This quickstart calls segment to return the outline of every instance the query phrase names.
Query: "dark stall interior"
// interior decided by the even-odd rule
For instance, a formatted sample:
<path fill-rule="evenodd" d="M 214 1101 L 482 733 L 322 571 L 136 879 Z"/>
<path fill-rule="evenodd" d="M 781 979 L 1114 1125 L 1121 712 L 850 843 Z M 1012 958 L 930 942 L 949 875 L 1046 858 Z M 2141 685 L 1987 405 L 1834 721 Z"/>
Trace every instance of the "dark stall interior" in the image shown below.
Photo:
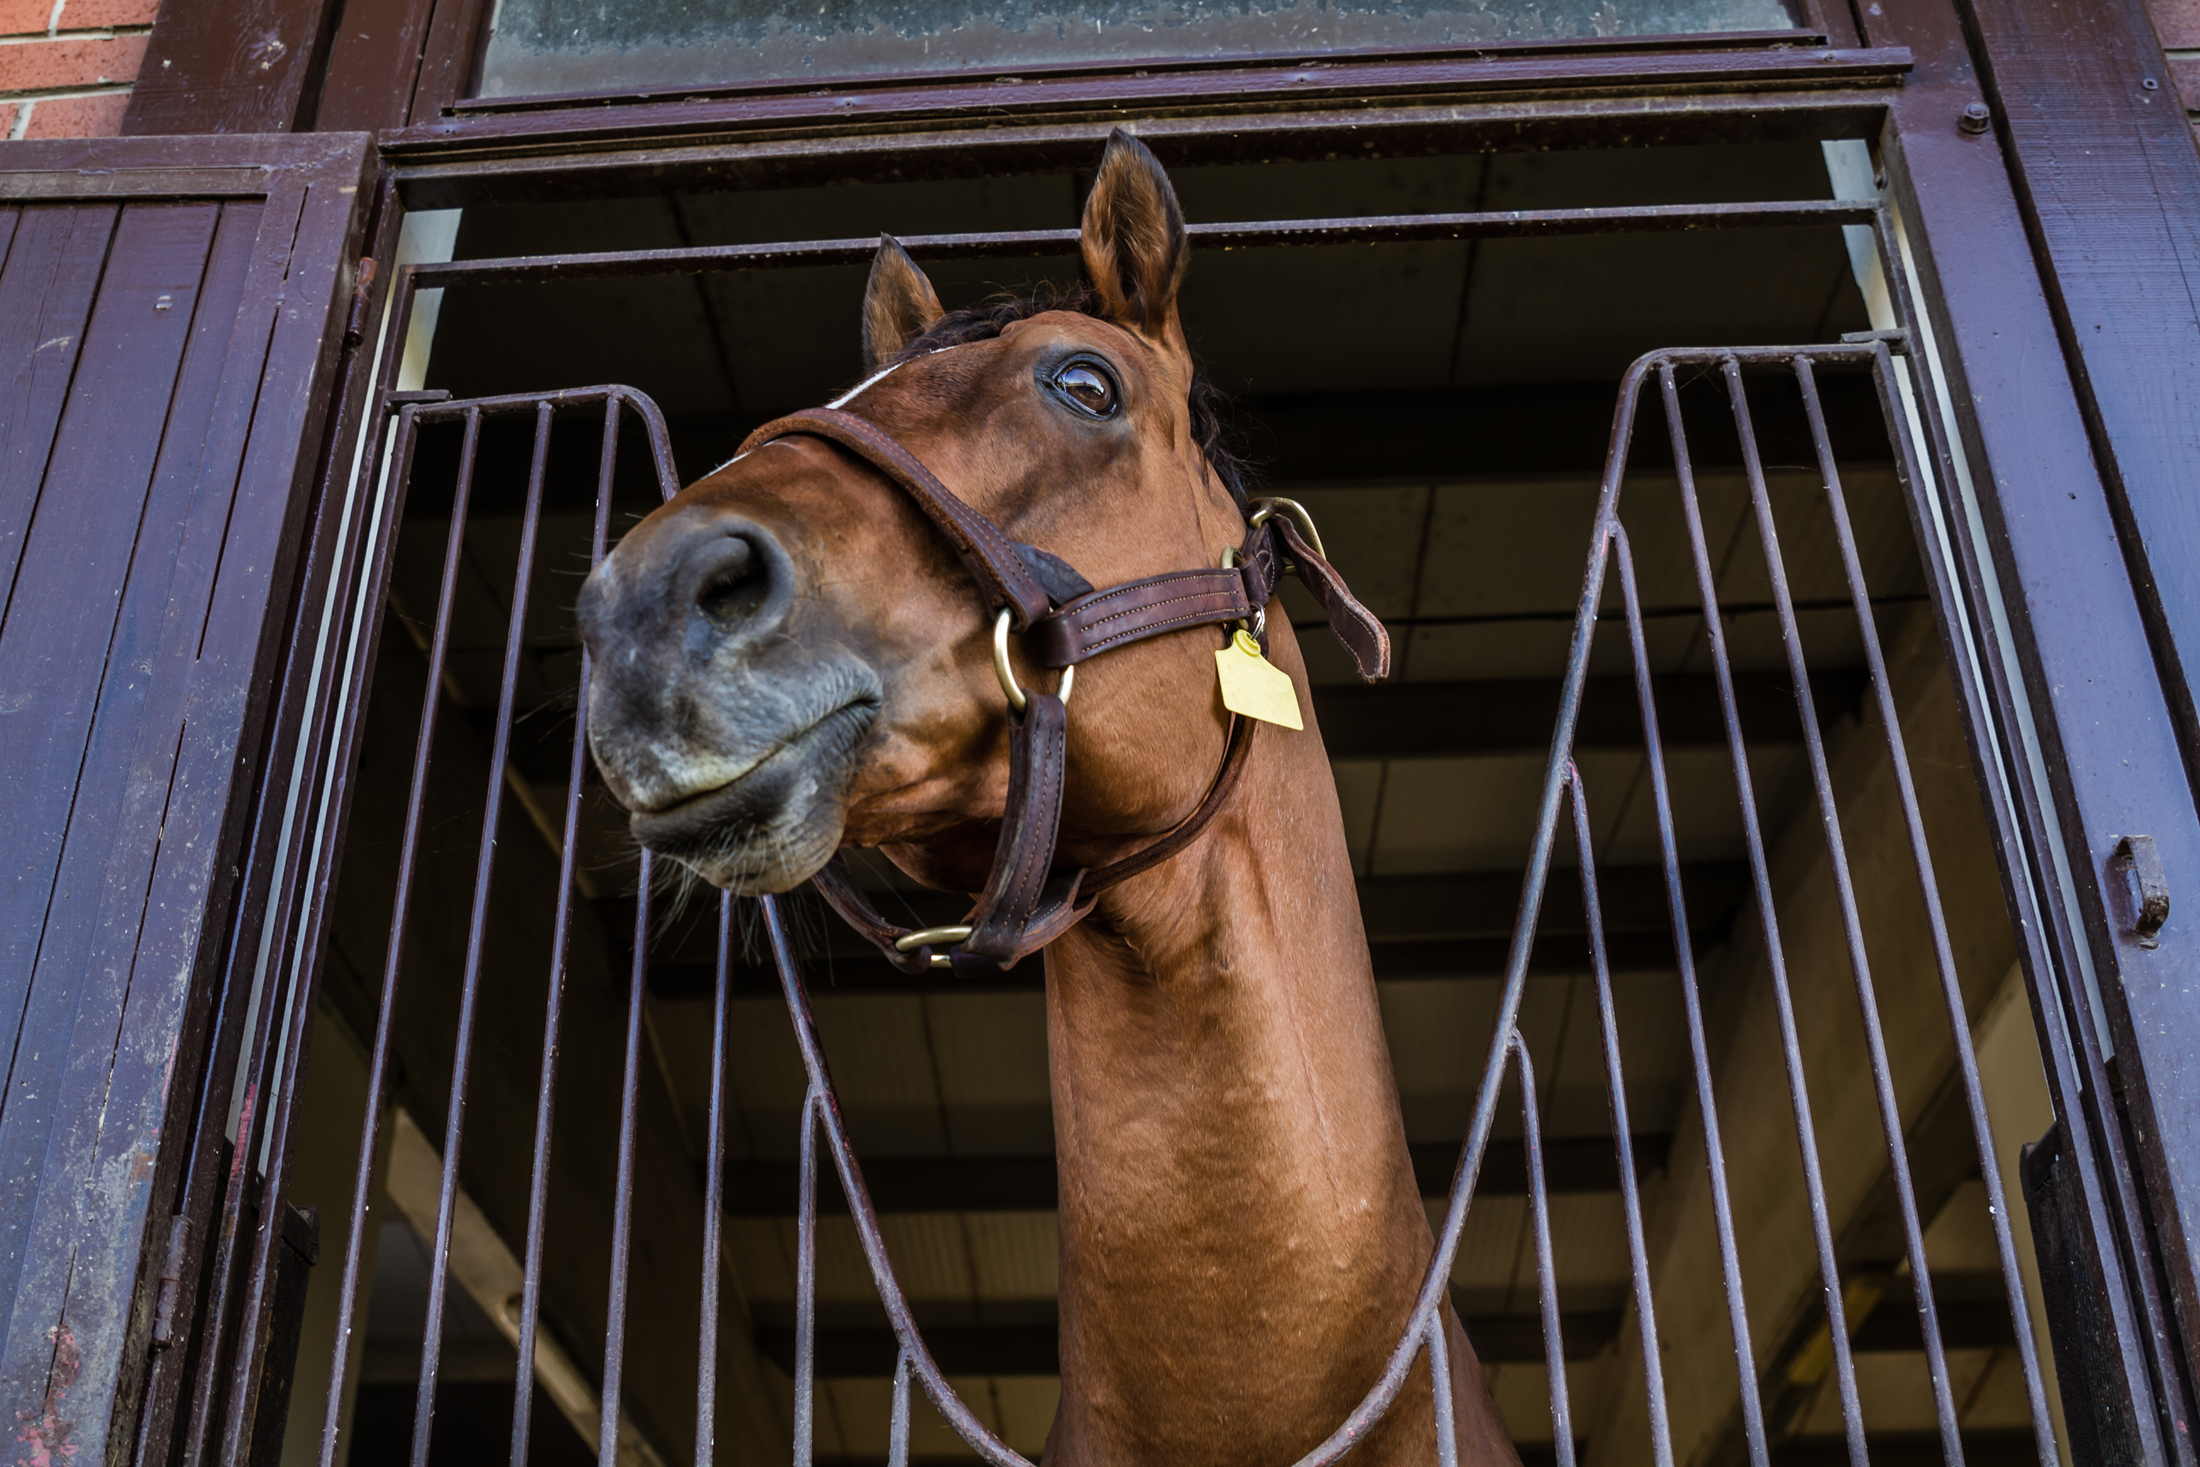
<path fill-rule="evenodd" d="M 1839 228 L 1743 228 L 1196 253 L 1182 301 L 1183 323 L 1221 388 L 1265 490 L 1302 502 L 1397 647 L 1392 680 L 1362 687 L 1337 647 L 1309 634 L 1313 700 L 1343 802 L 1415 1164 L 1440 1210 L 1492 1023 L 1621 374 L 1655 347 L 1830 342 L 1874 324 Z M 437 1402 L 434 1461 L 500 1457 L 509 1443 L 515 1328 L 579 653 L 570 609 L 586 570 L 600 412 L 559 419 L 502 768 L 492 764 L 520 538 L 529 421 L 485 433 L 461 561 L 392 1048 L 362 1319 L 340 1395 L 350 1426 L 338 1462 L 383 1467 L 409 1450 L 431 1238 L 486 791 L 501 786 L 496 882 L 486 898 L 462 1190 Z M 1056 1397 L 1054 1168 L 1039 963 L 980 990 L 893 973 L 810 898 L 798 903 L 842 1099 L 902 1276 L 936 1351 L 977 1413 L 1020 1452 L 1041 1451 Z M 1778 1463 L 1845 1462 L 1806 1233 L 1791 1110 L 1762 1030 L 1754 923 L 1735 787 L 1662 431 L 1644 434 L 1627 499 L 1729 1157 L 1756 1157 L 1741 1200 L 1751 1323 Z M 1869 915 L 1954 1382 L 1973 1463 L 2033 1460 L 2010 1322 L 1970 1140 L 1950 1091 L 1953 1046 L 1925 961 L 1911 940 L 1856 628 L 1793 390 L 1758 389 L 1757 429 Z M 1825 917 L 1823 852 L 1769 583 L 1721 383 L 1683 384 L 1793 960 L 1875 1462 L 1940 1460 L 1899 1241 L 1888 1251 L 1886 1146 L 1854 1076 L 1863 1061 L 1854 999 Z M 858 377 L 857 267 L 741 271 L 447 291 L 424 384 L 460 397 L 625 382 L 666 413 L 683 480 L 708 473 L 757 422 L 816 403 Z M 1579 757 L 1603 875 L 1633 1130 L 1671 1390 L 1677 1461 L 1739 1462 L 1732 1362 L 1702 1211 L 1702 1144 L 1624 636 L 1600 636 Z M 350 1184 L 459 449 L 454 428 L 421 439 L 372 690 L 291 1196 L 323 1217 L 307 1330 L 325 1392 Z M 593 1456 L 600 1385 L 636 851 L 599 784 L 583 800 L 550 1169 L 533 1461 Z M 647 950 L 622 1463 L 687 1464 L 693 1456 L 704 1153 L 709 1138 L 715 900 L 661 892 Z M 1545 909 L 1521 1021 L 1538 1075 L 1574 1431 L 1592 1463 L 1650 1461 L 1610 1117 L 1579 896 L 1563 880 Z M 2005 1024 L 2015 952 L 1880 402 L 1865 376 L 1829 372 L 1822 383 L 1871 592 L 1932 830 L 1974 1034 L 2032 1042 L 2022 998 Z M 1204 165 L 1173 170 L 1188 219 L 1217 220 L 1818 198 L 1831 194 L 1818 143 Z M 784 1461 L 791 1414 L 796 1115 L 804 1088 L 776 982 L 753 954 L 734 974 L 726 1142 L 717 1450 L 722 1461 Z M 1075 226 L 1089 173 L 851 184 L 468 208 L 456 232 L 458 258 Z M 1517 1106 L 1508 1100 L 1455 1270 L 1454 1296 L 1531 1463 L 1553 1460 Z M 821 1230 L 818 1457 L 884 1462 L 894 1349 L 833 1184 Z M 1075 258 L 958 260 L 927 267 L 949 307 L 1006 285 L 1074 277 Z M 655 493 L 645 453 L 629 442 L 613 534 Z M 317 1448 L 323 1396 L 301 1385 L 286 1461 Z M 929 1408 L 918 1406 L 918 1461 L 970 1460 Z M 961 904 L 893 879 L 915 911 L 953 921 Z M 2030 1137 L 2021 1085 L 1989 1093 Z M 1319 614 L 1294 585 L 1285 604 L 1304 626 Z"/>

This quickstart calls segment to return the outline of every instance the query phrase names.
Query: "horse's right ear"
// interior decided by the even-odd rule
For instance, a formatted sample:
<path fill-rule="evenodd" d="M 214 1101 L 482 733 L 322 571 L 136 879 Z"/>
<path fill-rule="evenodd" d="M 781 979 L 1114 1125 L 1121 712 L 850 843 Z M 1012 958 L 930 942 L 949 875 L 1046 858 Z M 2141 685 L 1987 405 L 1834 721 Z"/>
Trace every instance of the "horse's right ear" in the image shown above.
<path fill-rule="evenodd" d="M 1157 340 L 1168 336 L 1176 318 L 1176 296 L 1188 262 L 1188 242 L 1181 208 L 1162 166 L 1146 146 L 1120 127 L 1111 133 L 1084 210 L 1081 232 L 1081 248 L 1086 268 L 1106 314 Z"/>
<path fill-rule="evenodd" d="M 874 259 L 863 304 L 863 337 L 864 373 L 874 373 L 945 314 L 933 287 L 916 263 L 891 235 L 882 235 Z"/>

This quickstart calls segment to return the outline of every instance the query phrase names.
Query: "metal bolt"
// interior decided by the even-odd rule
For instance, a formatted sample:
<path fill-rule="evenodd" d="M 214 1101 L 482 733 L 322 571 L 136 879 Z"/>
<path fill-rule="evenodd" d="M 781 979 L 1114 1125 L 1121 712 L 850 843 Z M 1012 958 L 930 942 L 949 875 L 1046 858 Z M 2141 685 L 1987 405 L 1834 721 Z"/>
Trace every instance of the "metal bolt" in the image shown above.
<path fill-rule="evenodd" d="M 1967 135 L 1980 135 L 1987 131 L 1991 122 L 1991 111 L 1983 102 L 1974 101 L 1968 104 L 1963 110 L 1959 119 L 1959 129 Z"/>
<path fill-rule="evenodd" d="M 2158 89 L 2160 84 L 2157 78 L 2151 77 L 2147 77 L 2142 80 L 2142 87 L 2146 90 L 2152 91 Z"/>

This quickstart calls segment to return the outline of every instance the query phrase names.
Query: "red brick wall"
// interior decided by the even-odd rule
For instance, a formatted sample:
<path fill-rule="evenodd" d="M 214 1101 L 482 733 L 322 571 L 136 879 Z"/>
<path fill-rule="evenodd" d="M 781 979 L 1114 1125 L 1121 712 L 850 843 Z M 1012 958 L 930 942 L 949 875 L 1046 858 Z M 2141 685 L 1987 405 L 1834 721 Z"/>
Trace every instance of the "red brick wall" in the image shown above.
<path fill-rule="evenodd" d="M 158 0 L 0 0 L 0 138 L 111 136 L 119 133 L 130 89 L 143 62 Z"/>

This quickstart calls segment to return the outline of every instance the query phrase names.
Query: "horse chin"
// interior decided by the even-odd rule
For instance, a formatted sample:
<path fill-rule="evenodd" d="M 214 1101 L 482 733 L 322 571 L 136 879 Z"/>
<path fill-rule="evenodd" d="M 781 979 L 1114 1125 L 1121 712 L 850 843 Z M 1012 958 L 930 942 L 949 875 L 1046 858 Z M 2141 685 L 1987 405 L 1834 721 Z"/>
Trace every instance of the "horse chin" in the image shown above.
<path fill-rule="evenodd" d="M 713 885 L 745 897 L 790 890 L 819 871 L 839 848 L 845 820 L 845 795 L 862 745 L 878 711 L 874 703 L 856 703 L 843 707 L 789 739 L 734 780 L 664 808 L 630 813 L 630 830 L 639 843 L 656 854 L 677 861 Z"/>

